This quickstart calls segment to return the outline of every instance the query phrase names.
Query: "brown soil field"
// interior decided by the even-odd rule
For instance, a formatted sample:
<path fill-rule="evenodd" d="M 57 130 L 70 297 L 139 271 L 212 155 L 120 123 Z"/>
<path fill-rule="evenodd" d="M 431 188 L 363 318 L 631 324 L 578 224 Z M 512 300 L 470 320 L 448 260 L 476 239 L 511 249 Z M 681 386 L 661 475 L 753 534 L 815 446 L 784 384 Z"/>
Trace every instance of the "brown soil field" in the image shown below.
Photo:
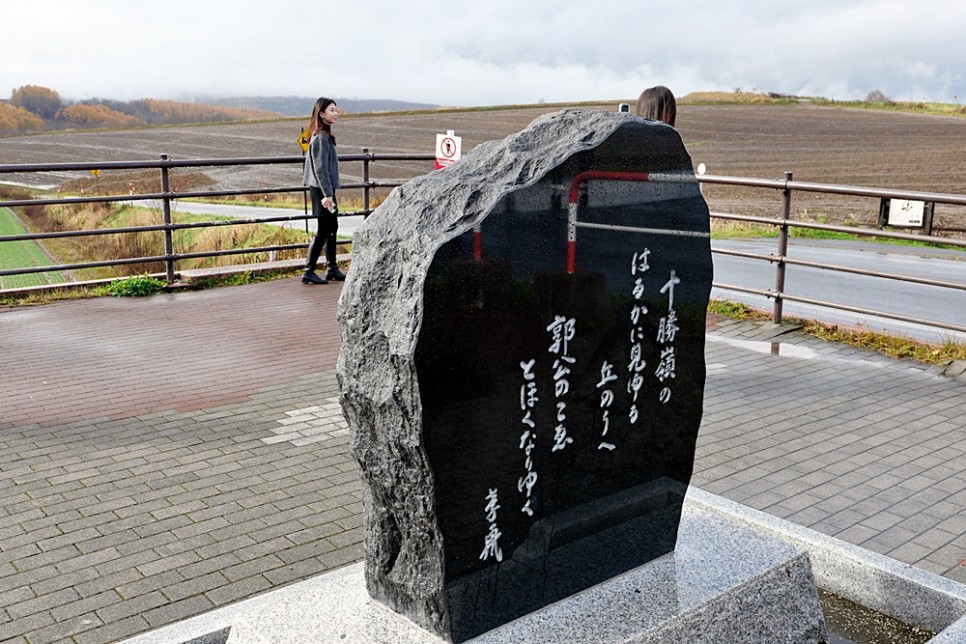
<path fill-rule="evenodd" d="M 695 164 L 706 163 L 708 174 L 781 180 L 786 170 L 802 181 L 961 194 L 966 193 L 966 118 L 802 105 L 679 105 L 677 126 Z M 86 132 L 67 132 L 0 138 L 0 164 L 153 160 L 163 153 L 174 159 L 261 157 L 299 155 L 296 138 L 303 124 L 300 119 L 271 122 Z M 340 154 L 360 153 L 365 147 L 375 153 L 433 153 L 436 133 L 452 130 L 462 137 L 464 154 L 483 141 L 501 138 L 520 130 L 542 113 L 558 110 L 562 106 L 539 106 L 522 108 L 428 113 L 344 116 L 335 127 Z M 792 205 L 794 218 L 826 218 L 831 222 L 875 223 L 879 200 L 795 192 Z M 301 167 L 294 165 L 202 168 L 220 187 L 245 188 L 295 186 L 301 184 Z M 778 190 L 705 185 L 705 194 L 712 211 L 777 216 L 780 207 Z M 380 161 L 371 165 L 372 180 L 402 181 L 432 170 L 432 161 Z M 39 175 L 0 175 L 0 181 L 14 181 L 30 185 L 54 185 L 88 174 L 76 172 Z M 966 209 L 940 206 L 936 210 L 938 226 L 966 227 Z M 362 182 L 362 163 L 342 163 L 343 183 Z M 609 104 L 595 108 L 613 110 L 617 105 Z"/>

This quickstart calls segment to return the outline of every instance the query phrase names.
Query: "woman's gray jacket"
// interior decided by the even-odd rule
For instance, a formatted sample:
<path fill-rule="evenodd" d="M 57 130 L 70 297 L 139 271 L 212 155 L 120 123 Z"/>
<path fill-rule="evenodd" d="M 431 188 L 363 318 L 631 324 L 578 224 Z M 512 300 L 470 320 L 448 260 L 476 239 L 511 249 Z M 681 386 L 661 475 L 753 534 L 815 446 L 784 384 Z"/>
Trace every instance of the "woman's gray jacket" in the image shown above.
<path fill-rule="evenodd" d="M 303 179 L 303 185 L 316 187 L 320 188 L 324 197 L 335 197 L 335 190 L 340 188 L 339 177 L 339 164 L 336 150 L 329 135 L 324 132 L 319 132 L 312 136 L 304 162 Z"/>

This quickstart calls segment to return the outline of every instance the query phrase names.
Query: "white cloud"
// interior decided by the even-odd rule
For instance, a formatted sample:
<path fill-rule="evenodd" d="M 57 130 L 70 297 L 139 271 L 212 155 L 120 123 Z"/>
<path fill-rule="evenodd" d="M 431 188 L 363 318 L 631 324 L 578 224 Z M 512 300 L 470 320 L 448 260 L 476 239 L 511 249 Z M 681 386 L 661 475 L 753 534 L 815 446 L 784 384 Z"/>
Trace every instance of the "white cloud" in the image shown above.
<path fill-rule="evenodd" d="M 0 98 L 25 83 L 49 86 L 68 98 L 182 98 L 194 95 L 329 95 L 353 98 L 387 98 L 455 105 L 631 98 L 647 85 L 663 83 L 680 95 L 691 91 L 749 89 L 856 99 L 877 88 L 895 98 L 946 100 L 966 95 L 966 5 L 936 0 L 862 0 L 845 4 L 837 0 L 819 0 L 800 6 L 768 0 L 740 0 L 718 6 L 687 0 L 650 9 L 629 3 L 592 4 L 567 0 L 500 0 L 462 5 L 438 0 L 369 0 L 359 3 L 300 0 L 168 0 L 162 4 L 138 0 L 37 0 L 0 4 L 0 21 L 4 34 L 4 61 L 0 71 Z"/>

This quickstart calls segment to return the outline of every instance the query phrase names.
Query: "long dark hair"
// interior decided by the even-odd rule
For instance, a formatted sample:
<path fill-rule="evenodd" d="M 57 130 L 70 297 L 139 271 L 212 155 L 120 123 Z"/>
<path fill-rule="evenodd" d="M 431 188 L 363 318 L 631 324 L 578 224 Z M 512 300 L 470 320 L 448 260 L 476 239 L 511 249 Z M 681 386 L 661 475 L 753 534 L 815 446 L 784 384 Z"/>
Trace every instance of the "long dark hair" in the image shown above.
<path fill-rule="evenodd" d="M 647 119 L 661 121 L 673 127 L 676 119 L 676 103 L 673 94 L 667 87 L 658 85 L 644 90 L 637 101 L 636 110 L 637 115 Z"/>
<path fill-rule="evenodd" d="M 336 105 L 335 100 L 325 97 L 319 97 L 315 103 L 313 108 L 308 127 L 308 132 L 307 136 L 310 141 L 311 137 L 321 131 L 325 132 L 329 137 L 334 146 L 336 141 L 329 124 L 324 122 L 322 117 L 326 109 L 331 105 Z"/>

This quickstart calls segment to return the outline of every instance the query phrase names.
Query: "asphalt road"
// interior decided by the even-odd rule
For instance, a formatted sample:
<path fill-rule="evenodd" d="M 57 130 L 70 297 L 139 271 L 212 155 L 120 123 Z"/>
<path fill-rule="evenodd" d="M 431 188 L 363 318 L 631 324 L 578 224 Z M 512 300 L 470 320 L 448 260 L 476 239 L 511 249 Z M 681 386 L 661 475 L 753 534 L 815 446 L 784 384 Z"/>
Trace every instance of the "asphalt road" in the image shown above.
<path fill-rule="evenodd" d="M 966 326 L 966 290 L 930 286 L 814 268 L 790 265 L 786 272 L 785 292 L 792 295 L 892 313 L 900 315 Z M 866 242 L 849 242 L 829 240 L 796 240 L 792 239 L 786 256 L 793 259 L 831 264 L 898 275 L 944 281 L 966 286 L 966 252 Z M 951 338 L 966 342 L 964 333 L 811 305 L 785 301 L 784 314 L 899 334 L 930 342 Z M 714 258 L 715 282 L 758 289 L 773 289 L 775 285 L 775 264 L 760 260 L 741 258 L 715 253 Z M 777 239 L 755 239 L 751 240 L 714 240 L 712 248 L 767 255 L 777 253 Z M 730 290 L 715 288 L 712 297 L 740 301 L 747 304 L 772 309 L 773 302 L 763 297 Z"/>

